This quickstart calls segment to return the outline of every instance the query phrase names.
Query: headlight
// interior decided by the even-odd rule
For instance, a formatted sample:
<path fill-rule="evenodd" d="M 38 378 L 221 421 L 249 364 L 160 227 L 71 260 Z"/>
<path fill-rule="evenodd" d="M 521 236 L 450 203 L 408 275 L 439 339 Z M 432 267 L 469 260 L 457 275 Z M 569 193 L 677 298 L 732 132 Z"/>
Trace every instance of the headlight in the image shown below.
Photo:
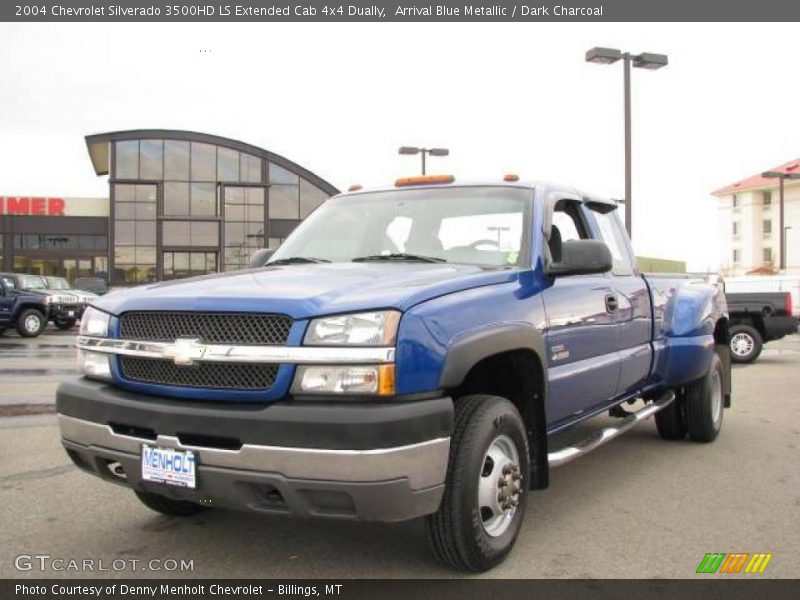
<path fill-rule="evenodd" d="M 112 378 L 110 363 L 110 355 L 102 353 L 80 350 L 78 350 L 78 368 L 80 372 L 89 377 L 108 380 Z"/>
<path fill-rule="evenodd" d="M 395 394 L 395 365 L 390 364 L 382 365 L 354 366 L 333 365 L 325 366 L 304 366 L 298 367 L 292 392 L 296 394 L 337 394 L 346 395 L 350 394 L 391 395 Z"/>
<path fill-rule="evenodd" d="M 100 337 L 107 337 L 110 319 L 110 315 L 92 307 L 88 307 L 82 316 L 80 326 L 80 335 Z"/>
<path fill-rule="evenodd" d="M 306 333 L 304 343 L 308 345 L 344 345 L 367 346 L 390 346 L 394 345 L 401 313 L 397 311 L 388 311 L 368 312 L 320 318 L 312 320 Z"/>

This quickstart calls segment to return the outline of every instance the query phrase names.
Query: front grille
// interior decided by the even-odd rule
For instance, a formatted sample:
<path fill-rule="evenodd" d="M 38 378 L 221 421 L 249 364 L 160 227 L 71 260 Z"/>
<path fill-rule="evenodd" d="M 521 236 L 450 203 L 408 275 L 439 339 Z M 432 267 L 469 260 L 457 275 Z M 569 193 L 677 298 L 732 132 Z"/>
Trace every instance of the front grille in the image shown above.
<path fill-rule="evenodd" d="M 178 366 L 169 360 L 120 356 L 119 362 L 122 375 L 128 380 L 140 382 L 165 385 L 217 389 L 244 390 L 267 390 L 274 384 L 278 370 L 278 365 L 270 364 L 260 364 L 205 362 L 189 366 Z"/>
<path fill-rule="evenodd" d="M 234 313 L 164 312 L 130 312 L 122 315 L 120 321 L 120 337 L 126 339 L 171 342 L 182 337 L 196 338 L 206 343 L 241 345 L 285 345 L 292 325 L 292 319 L 286 315 Z"/>

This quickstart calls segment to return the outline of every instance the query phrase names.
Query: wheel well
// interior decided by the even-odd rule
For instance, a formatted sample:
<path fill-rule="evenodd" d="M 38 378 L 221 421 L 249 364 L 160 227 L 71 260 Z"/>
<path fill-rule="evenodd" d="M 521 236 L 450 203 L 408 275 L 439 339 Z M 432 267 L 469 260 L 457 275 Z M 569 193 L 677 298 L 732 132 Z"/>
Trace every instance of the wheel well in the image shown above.
<path fill-rule="evenodd" d="M 725 408 L 731 407 L 732 386 L 731 367 L 730 331 L 729 330 L 730 324 L 728 318 L 720 318 L 715 325 L 714 338 L 717 347 L 717 351 L 723 363 L 723 368 L 724 374 L 723 379 L 723 383 L 725 402 Z"/>
<path fill-rule="evenodd" d="M 525 423 L 531 454 L 531 489 L 542 489 L 548 485 L 546 423 L 545 417 L 546 379 L 540 358 L 534 351 L 527 349 L 517 349 L 496 354 L 482 359 L 471 368 L 462 382 L 452 393 L 457 402 L 460 397 L 475 394 L 485 394 L 498 396 L 508 399 L 517 407 Z"/>
<path fill-rule="evenodd" d="M 730 342 L 729 321 L 727 318 L 720 318 L 717 322 L 715 326 L 714 335 L 714 339 L 717 344 L 727 344 Z"/>
<path fill-rule="evenodd" d="M 762 338 L 766 336 L 766 332 L 763 319 L 760 314 L 752 313 L 748 313 L 746 316 L 735 318 L 731 326 L 740 325 L 745 325 L 750 326 L 756 329 L 762 337 Z M 715 340 L 716 338 L 716 331 L 715 333 Z"/>
<path fill-rule="evenodd" d="M 43 311 L 41 307 L 35 304 L 24 304 L 19 307 L 19 309 L 16 314 L 17 316 L 26 310 L 31 309 L 35 310 L 44 316 L 45 316 L 45 311 Z"/>

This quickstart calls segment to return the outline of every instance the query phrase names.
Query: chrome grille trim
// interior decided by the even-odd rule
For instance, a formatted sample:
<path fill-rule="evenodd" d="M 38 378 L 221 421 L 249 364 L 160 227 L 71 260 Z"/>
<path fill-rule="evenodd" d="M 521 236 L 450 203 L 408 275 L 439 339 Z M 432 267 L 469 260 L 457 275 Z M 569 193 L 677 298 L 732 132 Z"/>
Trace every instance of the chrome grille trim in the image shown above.
<path fill-rule="evenodd" d="M 395 347 L 302 347 L 280 346 L 253 346 L 201 344 L 195 340 L 181 340 L 184 343 L 144 341 L 78 336 L 76 343 L 77 348 L 82 350 L 121 355 L 178 361 L 187 346 L 196 352 L 190 357 L 189 363 L 206 361 L 213 362 L 298 364 L 381 364 L 395 362 Z"/>

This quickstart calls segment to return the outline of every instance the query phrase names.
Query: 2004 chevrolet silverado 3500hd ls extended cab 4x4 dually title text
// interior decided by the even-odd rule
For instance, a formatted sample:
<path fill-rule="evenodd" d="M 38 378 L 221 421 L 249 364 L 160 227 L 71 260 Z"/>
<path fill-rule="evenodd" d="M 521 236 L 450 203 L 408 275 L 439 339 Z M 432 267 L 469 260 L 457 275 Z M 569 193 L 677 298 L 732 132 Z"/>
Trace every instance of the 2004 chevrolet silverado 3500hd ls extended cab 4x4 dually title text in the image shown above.
<path fill-rule="evenodd" d="M 56 394 L 63 445 L 79 468 L 131 488 L 146 506 L 165 514 L 189 515 L 212 505 L 267 513 L 387 521 L 426 517 L 434 554 L 454 568 L 481 572 L 501 562 L 511 549 L 522 524 L 530 491 L 548 486 L 549 469 L 593 449 L 644 418 L 654 414 L 660 435 L 670 440 L 714 441 L 731 398 L 726 302 L 718 288 L 686 279 L 651 278 L 640 275 L 615 205 L 560 186 L 512 181 L 457 185 L 450 176 L 403 179 L 391 188 L 342 194 L 323 203 L 260 268 L 138 287 L 99 298 L 84 316 L 77 343 L 84 377 L 63 383 Z M 608 410 L 620 419 L 577 445 L 557 449 L 547 446 L 551 435 Z M 630 414 L 619 406 L 638 398 L 645 406 Z"/>

